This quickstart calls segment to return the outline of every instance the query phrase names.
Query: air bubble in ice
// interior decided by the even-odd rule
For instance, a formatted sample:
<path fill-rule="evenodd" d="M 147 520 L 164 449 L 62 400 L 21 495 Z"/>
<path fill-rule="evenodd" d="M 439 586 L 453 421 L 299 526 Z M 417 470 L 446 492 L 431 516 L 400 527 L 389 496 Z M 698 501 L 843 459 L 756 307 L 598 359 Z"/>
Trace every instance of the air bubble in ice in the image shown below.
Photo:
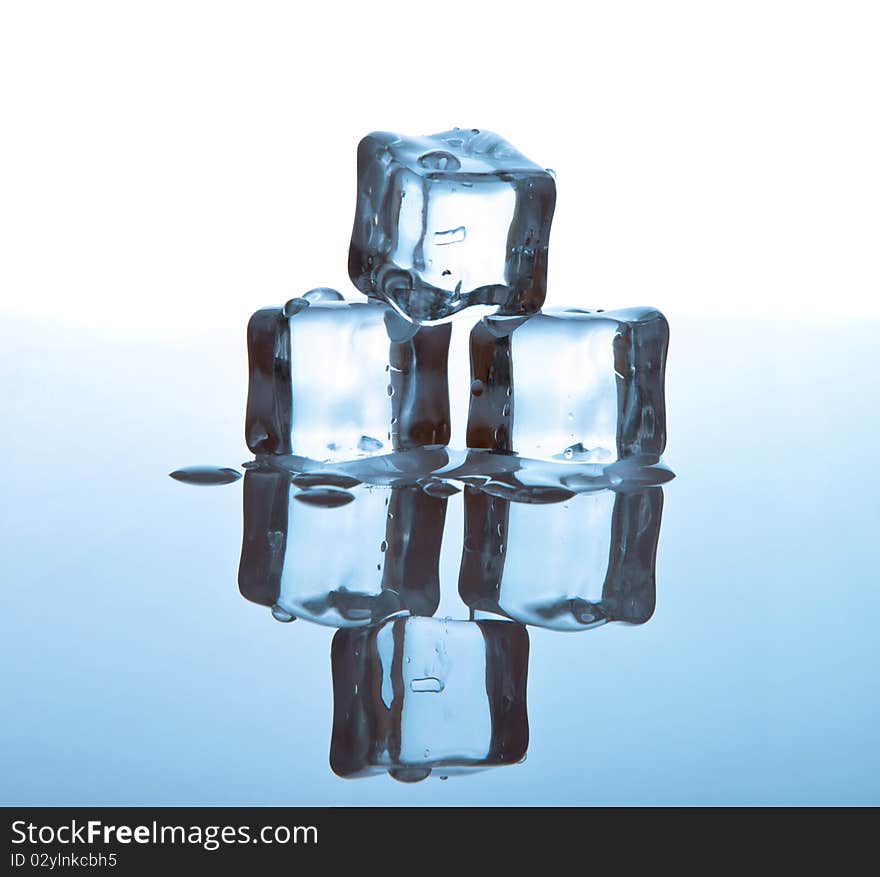
<path fill-rule="evenodd" d="M 411 690 L 418 693 L 423 692 L 439 693 L 443 691 L 444 687 L 443 681 L 435 677 L 424 677 L 422 678 L 412 679 L 410 685 Z M 428 753 L 426 752 L 426 758 Z"/>
<path fill-rule="evenodd" d="M 463 242 L 466 237 L 466 229 L 463 225 L 452 229 L 434 232 L 434 244 L 437 246 L 445 246 Z"/>

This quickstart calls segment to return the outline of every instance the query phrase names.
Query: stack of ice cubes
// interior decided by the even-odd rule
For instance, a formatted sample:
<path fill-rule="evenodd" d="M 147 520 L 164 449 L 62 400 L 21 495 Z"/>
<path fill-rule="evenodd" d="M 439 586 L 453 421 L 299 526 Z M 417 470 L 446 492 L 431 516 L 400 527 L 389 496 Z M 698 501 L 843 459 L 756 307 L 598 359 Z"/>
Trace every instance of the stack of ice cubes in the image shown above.
<path fill-rule="evenodd" d="M 287 454 L 322 461 L 339 461 L 425 446 L 446 445 L 499 451 L 542 460 L 606 462 L 631 457 L 657 461 L 665 446 L 664 373 L 669 328 L 663 315 L 650 307 L 608 312 L 584 309 L 544 309 L 549 235 L 555 202 L 555 177 L 490 132 L 456 129 L 429 137 L 406 138 L 386 133 L 369 134 L 359 145 L 357 203 L 349 260 L 349 277 L 367 300 L 353 303 L 334 290 L 316 289 L 277 308 L 258 311 L 248 326 L 251 378 L 247 426 L 247 443 L 254 453 Z"/>
<path fill-rule="evenodd" d="M 529 639 L 524 625 L 579 631 L 613 621 L 644 623 L 655 610 L 654 570 L 663 499 L 660 483 L 672 476 L 659 460 L 666 444 L 664 378 L 669 326 L 661 313 L 648 307 L 614 311 L 545 308 L 549 236 L 555 203 L 555 177 L 492 132 L 458 128 L 425 138 L 373 132 L 359 144 L 357 203 L 349 257 L 349 277 L 365 299 L 351 302 L 332 289 L 320 288 L 254 314 L 247 328 L 250 374 L 246 434 L 257 460 L 246 474 L 244 532 L 239 582 L 244 597 L 270 607 L 277 620 L 303 619 L 339 628 L 332 649 L 336 711 L 330 763 L 343 776 L 386 770 L 400 780 L 422 779 L 435 768 L 458 769 L 519 761 L 529 739 L 524 699 Z M 434 617 L 448 592 L 456 591 L 466 617 L 453 621 Z"/>

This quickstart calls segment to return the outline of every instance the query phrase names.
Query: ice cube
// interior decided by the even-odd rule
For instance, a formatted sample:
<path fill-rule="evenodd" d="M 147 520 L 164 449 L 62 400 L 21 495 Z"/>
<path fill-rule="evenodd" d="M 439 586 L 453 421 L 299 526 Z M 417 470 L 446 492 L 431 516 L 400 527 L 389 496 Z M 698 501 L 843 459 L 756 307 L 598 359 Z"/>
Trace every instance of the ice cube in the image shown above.
<path fill-rule="evenodd" d="M 487 492 L 486 488 L 465 488 L 465 532 L 458 592 L 469 608 L 507 616 L 521 623 L 559 630 L 582 630 L 613 620 L 642 624 L 652 616 L 655 604 L 655 563 L 663 502 L 662 489 L 658 485 L 627 492 L 604 490 L 577 494 L 552 504 L 517 502 Z"/>
<path fill-rule="evenodd" d="M 246 432 L 248 447 L 257 454 L 290 454 L 322 461 L 342 461 L 417 447 L 448 444 L 450 436 L 450 409 L 447 370 L 451 325 L 415 326 L 383 304 L 302 299 L 290 307 L 261 309 L 249 320 L 248 337 L 250 372 Z"/>
<path fill-rule="evenodd" d="M 664 385 L 668 330 L 666 319 L 655 309 L 641 308 L 606 312 L 577 309 L 548 310 L 528 318 L 486 317 L 471 332 L 471 395 L 467 434 L 467 446 L 515 453 L 535 459 L 605 464 L 633 456 L 647 463 L 658 461 L 666 445 Z"/>
<path fill-rule="evenodd" d="M 255 468 L 245 473 L 243 540 L 238 582 L 242 595 L 251 601 L 274 607 L 273 614 L 281 620 L 300 618 L 335 627 L 367 625 L 404 611 L 417 615 L 433 615 L 439 603 L 439 560 L 448 498 L 429 494 L 419 485 L 384 488 L 352 483 L 354 479 L 325 472 L 318 475 L 298 475 L 272 468 Z"/>
<path fill-rule="evenodd" d="M 394 778 L 410 782 L 426 778 L 434 770 L 445 776 L 451 771 L 521 762 L 528 744 L 526 693 L 529 639 L 525 628 L 509 621 L 460 621 L 410 617 L 390 620 L 380 627 L 337 631 L 332 644 L 334 711 L 330 758 L 332 770 L 343 778 L 388 770 Z"/>
<path fill-rule="evenodd" d="M 492 132 L 457 128 L 440 134 L 411 138 L 384 132 L 371 133 L 360 142 L 358 153 L 358 194 L 349 258 L 349 274 L 356 287 L 366 295 L 384 300 L 414 321 L 439 320 L 472 304 L 492 304 L 509 313 L 535 313 L 545 298 L 548 242 L 555 201 L 554 177 Z"/>

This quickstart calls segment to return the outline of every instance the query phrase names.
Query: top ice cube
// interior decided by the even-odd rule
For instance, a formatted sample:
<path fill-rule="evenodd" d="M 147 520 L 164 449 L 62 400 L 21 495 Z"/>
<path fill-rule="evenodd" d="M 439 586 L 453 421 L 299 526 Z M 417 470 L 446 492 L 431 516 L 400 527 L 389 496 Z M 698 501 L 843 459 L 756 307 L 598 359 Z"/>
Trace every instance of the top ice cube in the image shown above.
<path fill-rule="evenodd" d="M 349 274 L 357 289 L 371 297 L 385 300 L 405 316 L 419 323 L 440 320 L 472 304 L 497 304 L 501 313 L 524 314 L 539 311 L 545 298 L 548 242 L 556 195 L 553 176 L 493 132 L 457 128 L 447 132 L 413 139 L 382 131 L 369 134 L 359 143 L 357 203 L 349 257 Z"/>

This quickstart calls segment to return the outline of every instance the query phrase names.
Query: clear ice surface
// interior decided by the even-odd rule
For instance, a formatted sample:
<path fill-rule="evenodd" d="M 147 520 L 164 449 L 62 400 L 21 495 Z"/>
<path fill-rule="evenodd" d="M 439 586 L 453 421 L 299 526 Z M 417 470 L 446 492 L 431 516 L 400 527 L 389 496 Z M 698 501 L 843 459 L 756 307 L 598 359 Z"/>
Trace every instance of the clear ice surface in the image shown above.
<path fill-rule="evenodd" d="M 476 621 L 410 617 L 393 619 L 378 627 L 341 630 L 334 636 L 331 655 L 334 697 L 334 712 L 330 759 L 332 770 L 343 778 L 387 770 L 394 778 L 411 783 L 425 778 L 434 770 L 447 774 L 452 769 L 472 769 L 520 762 L 528 745 L 526 694 L 529 641 L 525 627 L 506 621 Z"/>
<path fill-rule="evenodd" d="M 408 137 L 386 132 L 371 133 L 359 143 L 357 163 L 357 201 L 349 258 L 349 274 L 354 285 L 366 295 L 384 300 L 416 322 L 440 320 L 472 304 L 493 304 L 508 313 L 534 313 L 545 299 L 548 243 L 556 196 L 554 179 L 548 171 L 524 157 L 512 146 L 493 132 L 459 128 L 425 137 Z"/>
<path fill-rule="evenodd" d="M 471 394 L 467 433 L 468 447 L 516 453 L 529 458 L 602 464 L 633 456 L 649 462 L 658 460 L 666 444 L 664 381 L 669 327 L 663 315 L 654 309 L 640 308 L 606 312 L 577 309 L 548 310 L 525 319 L 486 316 L 471 332 Z"/>

